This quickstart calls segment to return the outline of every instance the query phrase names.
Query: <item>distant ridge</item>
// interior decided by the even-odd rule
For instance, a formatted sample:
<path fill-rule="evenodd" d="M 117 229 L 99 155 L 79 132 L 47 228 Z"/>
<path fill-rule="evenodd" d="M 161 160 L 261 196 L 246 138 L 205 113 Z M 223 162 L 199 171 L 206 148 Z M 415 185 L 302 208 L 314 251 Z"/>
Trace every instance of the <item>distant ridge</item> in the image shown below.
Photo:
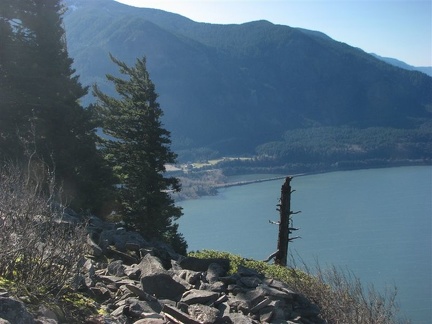
<path fill-rule="evenodd" d="M 273 24 L 267 21 L 257 21 L 241 24 L 225 25 L 198 23 L 179 15 L 160 10 L 130 7 L 111 0 L 65 0 L 70 9 L 64 16 L 69 52 L 75 61 L 75 67 L 83 84 L 90 85 L 96 82 L 107 92 L 105 73 L 118 74 L 108 57 L 108 52 L 129 64 L 134 64 L 136 58 L 146 56 L 149 71 L 160 97 L 159 101 L 165 112 L 164 124 L 172 133 L 175 150 L 198 150 L 202 153 L 208 150 L 222 154 L 253 154 L 257 145 L 279 140 L 287 130 L 311 127 L 337 127 L 344 126 L 360 128 L 374 127 L 417 128 L 431 120 L 432 92 L 432 78 L 422 73 L 398 68 L 347 44 L 335 41 L 321 32 Z M 90 97 L 83 102 L 90 102 Z"/>
<path fill-rule="evenodd" d="M 370 53 L 370 54 L 379 59 L 385 62 L 390 64 L 407 70 L 414 71 L 419 71 L 428 75 L 432 77 L 432 66 L 423 66 L 419 67 L 410 65 L 402 61 L 398 60 L 394 58 L 384 57 L 378 55 L 374 53 Z"/>

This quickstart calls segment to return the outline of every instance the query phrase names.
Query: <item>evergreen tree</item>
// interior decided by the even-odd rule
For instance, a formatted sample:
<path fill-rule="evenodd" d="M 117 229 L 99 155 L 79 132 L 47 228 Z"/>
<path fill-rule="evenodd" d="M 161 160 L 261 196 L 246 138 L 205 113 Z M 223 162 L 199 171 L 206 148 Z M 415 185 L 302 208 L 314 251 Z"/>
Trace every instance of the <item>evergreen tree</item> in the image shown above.
<path fill-rule="evenodd" d="M 171 244 L 178 252 L 185 253 L 187 245 L 182 236 L 177 232 L 178 226 L 173 222 L 182 215 L 181 208 L 177 207 L 169 193 L 170 190 L 180 191 L 179 179 L 172 177 L 164 177 L 165 164 L 176 162 L 176 154 L 170 150 L 170 133 L 162 127 L 161 119 L 163 112 L 158 103 L 154 85 L 150 79 L 146 66 L 146 59 L 137 59 L 135 67 L 129 67 L 124 63 L 111 56 L 112 61 L 119 66 L 119 70 L 127 79 L 107 75 L 107 79 L 113 83 L 120 98 L 114 98 L 104 94 L 95 84 L 94 93 L 98 99 L 97 112 L 101 120 L 104 132 L 108 138 L 103 141 L 103 150 L 117 177 L 119 186 L 119 199 L 120 211 L 127 225 L 151 238 L 162 239 Z"/>
<path fill-rule="evenodd" d="M 72 67 L 73 60 L 68 56 L 62 20 L 63 8 L 60 0 L 5 0 L 1 7 L 0 19 L 2 34 L 1 38 L 7 41 L 0 51 L 1 82 L 0 91 L 6 98 L 0 106 L 0 113 L 6 124 L 2 131 L 3 144 L 0 148 L 3 159 L 24 160 L 26 150 L 48 165 L 51 171 L 55 171 L 56 178 L 63 189 L 64 199 L 77 209 L 88 209 L 93 212 L 100 212 L 109 198 L 111 182 L 111 171 L 107 168 L 101 154 L 96 148 L 95 124 L 92 120 L 92 110 L 87 110 L 80 106 L 79 99 L 87 93 L 87 89 L 81 85 Z"/>

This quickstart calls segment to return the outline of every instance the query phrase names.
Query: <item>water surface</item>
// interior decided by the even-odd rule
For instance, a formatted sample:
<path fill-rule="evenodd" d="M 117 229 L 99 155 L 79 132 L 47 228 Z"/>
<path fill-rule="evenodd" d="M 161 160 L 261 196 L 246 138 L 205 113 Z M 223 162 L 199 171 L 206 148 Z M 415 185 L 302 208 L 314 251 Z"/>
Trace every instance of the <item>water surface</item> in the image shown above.
<path fill-rule="evenodd" d="M 296 190 L 292 195 L 291 207 L 293 211 L 301 210 L 300 214 L 293 216 L 294 226 L 302 228 L 294 234 L 303 237 L 289 245 L 290 254 L 298 261 L 313 266 L 317 259 L 323 267 L 330 264 L 351 270 L 366 283 L 373 283 L 379 290 L 397 285 L 401 313 L 412 319 L 414 323 L 432 323 L 431 307 L 432 303 L 432 244 L 431 240 L 432 232 L 432 167 L 402 167 L 395 168 L 362 170 L 339 172 L 297 177 L 291 181 L 292 188 Z M 211 249 L 230 252 L 254 259 L 263 260 L 276 250 L 278 226 L 269 224 L 269 220 L 278 220 L 279 215 L 276 209 L 283 180 L 278 180 L 222 189 L 217 196 L 182 202 L 184 214 L 179 223 L 179 229 L 186 237 L 190 250 Z"/>

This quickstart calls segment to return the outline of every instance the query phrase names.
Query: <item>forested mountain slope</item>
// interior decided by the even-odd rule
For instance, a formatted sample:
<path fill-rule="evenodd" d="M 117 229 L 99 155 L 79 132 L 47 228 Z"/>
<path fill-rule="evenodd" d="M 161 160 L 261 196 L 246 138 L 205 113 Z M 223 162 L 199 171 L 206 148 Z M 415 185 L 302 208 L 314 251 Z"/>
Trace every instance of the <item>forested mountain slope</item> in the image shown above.
<path fill-rule="evenodd" d="M 64 20 L 67 33 L 68 49 L 83 84 L 90 85 L 96 81 L 104 91 L 105 73 L 116 73 L 108 57 L 108 53 L 130 64 L 138 57 L 146 56 L 149 71 L 160 97 L 159 101 L 165 113 L 164 120 L 166 128 L 172 132 L 173 145 L 176 150 L 206 147 L 224 154 L 238 154 L 254 152 L 255 147 L 268 142 L 280 140 L 285 132 L 294 129 L 312 127 L 335 127 L 344 126 L 358 128 L 379 127 L 416 129 L 431 119 L 432 103 L 432 78 L 420 72 L 408 71 L 388 64 L 356 48 L 333 40 L 322 33 L 259 21 L 236 25 L 221 25 L 198 23 L 178 15 L 158 10 L 134 8 L 109 0 L 66 0 L 69 7 Z"/>

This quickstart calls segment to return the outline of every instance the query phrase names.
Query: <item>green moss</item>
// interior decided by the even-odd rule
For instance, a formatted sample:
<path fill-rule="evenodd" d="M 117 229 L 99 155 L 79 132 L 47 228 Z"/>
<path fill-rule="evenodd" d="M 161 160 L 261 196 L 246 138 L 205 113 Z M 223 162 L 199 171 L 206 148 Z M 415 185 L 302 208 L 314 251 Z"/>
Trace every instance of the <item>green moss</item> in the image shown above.
<path fill-rule="evenodd" d="M 226 252 L 222 252 L 210 250 L 204 250 L 200 251 L 189 253 L 189 256 L 205 259 L 208 258 L 222 258 L 230 260 L 230 267 L 229 274 L 233 274 L 237 272 L 239 266 L 242 266 L 253 269 L 269 278 L 277 279 L 288 284 L 294 282 L 302 281 L 307 282 L 311 282 L 315 280 L 315 278 L 300 270 L 269 264 L 265 262 L 248 259 Z"/>

